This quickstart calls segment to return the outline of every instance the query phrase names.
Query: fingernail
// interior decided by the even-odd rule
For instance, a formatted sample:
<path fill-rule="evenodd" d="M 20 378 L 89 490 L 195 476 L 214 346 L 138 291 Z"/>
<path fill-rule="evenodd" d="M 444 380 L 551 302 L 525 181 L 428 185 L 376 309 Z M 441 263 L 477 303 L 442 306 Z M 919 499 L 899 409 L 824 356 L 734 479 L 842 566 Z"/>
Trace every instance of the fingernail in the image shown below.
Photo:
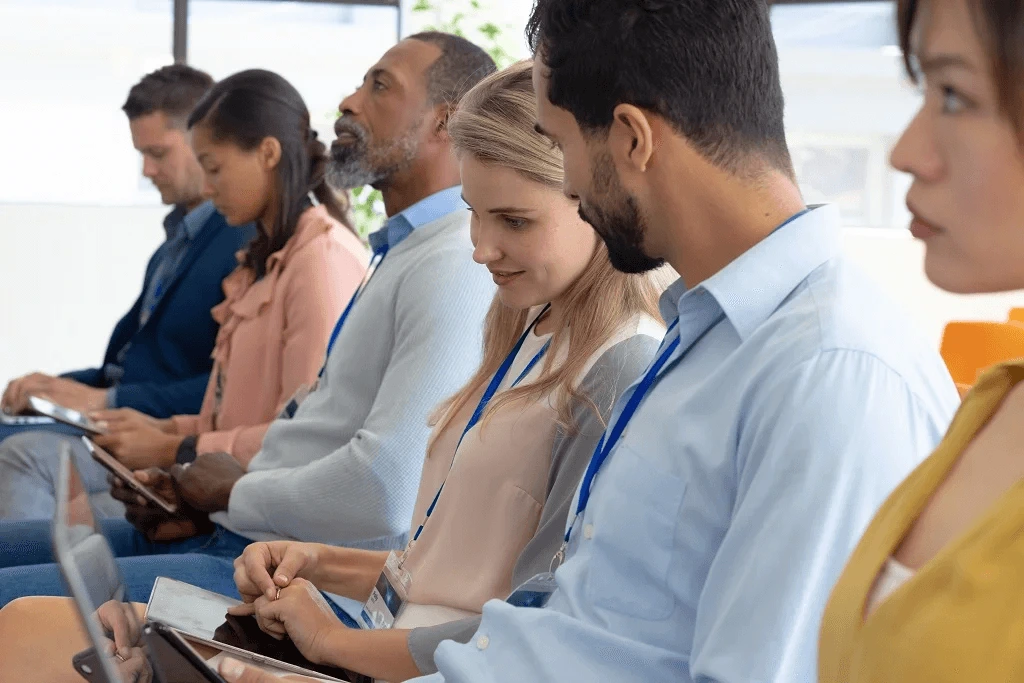
<path fill-rule="evenodd" d="M 286 586 L 289 582 L 289 578 L 282 574 L 277 574 L 274 579 L 276 583 L 282 586 Z"/>
<path fill-rule="evenodd" d="M 233 659 L 227 658 L 222 661 L 220 667 L 220 672 L 224 677 L 230 681 L 238 680 L 244 674 L 244 666 L 239 662 Z"/>

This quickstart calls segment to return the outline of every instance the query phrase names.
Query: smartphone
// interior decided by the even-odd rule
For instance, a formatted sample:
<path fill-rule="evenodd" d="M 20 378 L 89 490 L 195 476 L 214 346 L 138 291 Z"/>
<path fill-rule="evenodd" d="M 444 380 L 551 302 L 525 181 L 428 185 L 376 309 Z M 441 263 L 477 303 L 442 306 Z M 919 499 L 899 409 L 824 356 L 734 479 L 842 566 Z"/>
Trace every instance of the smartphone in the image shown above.
<path fill-rule="evenodd" d="M 199 654 L 174 630 L 162 624 L 150 622 L 143 628 L 143 639 L 158 681 L 165 683 L 225 683 L 223 678 L 205 662 Z"/>
<path fill-rule="evenodd" d="M 36 396 L 29 396 L 28 401 L 32 410 L 42 415 L 83 430 L 92 434 L 102 434 L 106 431 L 79 411 L 73 410 Z"/>
<path fill-rule="evenodd" d="M 94 460 L 99 463 L 130 488 L 150 502 L 159 507 L 169 514 L 177 514 L 177 508 L 175 504 L 168 502 L 156 494 L 153 490 L 139 482 L 131 471 L 107 452 L 85 436 L 81 436 L 82 440 L 86 446 Z"/>
<path fill-rule="evenodd" d="M 95 648 L 90 647 L 86 650 L 80 652 L 73 656 L 72 663 L 74 669 L 80 676 L 90 683 L 112 683 L 107 678 Z"/>

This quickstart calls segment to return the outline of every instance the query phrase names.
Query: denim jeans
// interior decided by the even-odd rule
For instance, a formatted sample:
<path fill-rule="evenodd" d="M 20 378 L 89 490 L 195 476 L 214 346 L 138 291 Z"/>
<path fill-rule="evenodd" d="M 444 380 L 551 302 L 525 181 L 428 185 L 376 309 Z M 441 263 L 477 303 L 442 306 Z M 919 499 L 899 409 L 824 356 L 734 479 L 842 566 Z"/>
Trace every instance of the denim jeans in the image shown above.
<path fill-rule="evenodd" d="M 239 597 L 233 578 L 233 562 L 252 541 L 219 526 L 211 533 L 175 542 L 151 542 L 124 519 L 101 519 L 102 529 L 111 546 L 131 600 L 146 602 L 158 575 L 172 578 L 232 597 Z M 35 595 L 67 595 L 57 565 L 53 563 L 50 541 L 50 523 L 43 521 L 5 521 L 0 523 L 0 607 L 19 597 Z"/>
<path fill-rule="evenodd" d="M 59 473 L 59 451 L 64 446 L 69 447 L 73 462 L 82 478 L 82 482 L 98 515 L 102 517 L 123 517 L 124 505 L 110 497 L 107 471 L 93 459 L 81 439 L 65 431 L 35 428 L 23 430 L 13 434 L 0 443 L 0 520 L 48 520 L 52 518 L 56 507 L 56 490 Z M 0 436 L 5 433 L 0 425 Z"/>

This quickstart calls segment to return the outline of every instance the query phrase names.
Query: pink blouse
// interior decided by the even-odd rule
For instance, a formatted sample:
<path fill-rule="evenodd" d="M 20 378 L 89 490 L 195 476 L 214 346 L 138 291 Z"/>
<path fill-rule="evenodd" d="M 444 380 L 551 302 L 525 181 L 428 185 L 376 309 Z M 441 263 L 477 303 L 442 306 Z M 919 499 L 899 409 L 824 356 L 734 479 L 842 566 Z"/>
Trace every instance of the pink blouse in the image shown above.
<path fill-rule="evenodd" d="M 324 360 L 326 346 L 334 324 L 363 277 L 368 264 L 369 253 L 356 236 L 328 214 L 323 206 L 308 209 L 300 216 L 296 232 L 282 249 L 268 257 L 266 276 L 254 283 L 252 271 L 239 267 L 222 282 L 226 299 L 211 311 L 220 326 L 213 353 L 214 366 L 199 415 L 172 417 L 178 435 L 198 435 L 197 453 L 230 452 L 244 467 L 260 449 L 265 431 L 294 394 L 304 385 L 312 385 Z"/>
<path fill-rule="evenodd" d="M 518 556 L 536 532 L 546 500 L 558 422 L 552 396 L 506 404 L 468 432 L 459 447 L 459 439 L 482 394 L 482 387 L 443 430 L 436 430 L 428 447 L 412 521 L 410 540 L 443 480 L 448 477 L 442 494 L 418 541 L 408 550 L 404 567 L 412 577 L 408 599 L 394 627 L 413 628 L 447 622 L 480 612 L 485 601 L 495 598 L 504 599 L 512 589 L 512 574 Z M 665 329 L 640 315 L 622 326 L 588 361 L 580 378 L 614 344 L 654 327 L 660 335 Z M 496 395 L 506 391 L 550 337 L 529 334 Z M 526 386 L 541 376 L 544 362 L 537 363 L 520 384 Z M 565 348 L 555 352 L 557 364 L 564 360 Z"/>

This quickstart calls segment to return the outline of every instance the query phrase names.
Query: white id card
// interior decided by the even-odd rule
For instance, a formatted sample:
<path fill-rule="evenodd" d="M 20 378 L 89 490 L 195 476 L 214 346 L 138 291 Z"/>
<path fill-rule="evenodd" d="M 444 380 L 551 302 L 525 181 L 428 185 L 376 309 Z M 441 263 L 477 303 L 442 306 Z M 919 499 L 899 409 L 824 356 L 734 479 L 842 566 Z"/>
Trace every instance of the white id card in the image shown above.
<path fill-rule="evenodd" d="M 544 607 L 557 587 L 555 577 L 552 572 L 544 572 L 529 579 L 514 590 L 506 600 L 507 603 L 517 607 L 540 608 Z"/>
<path fill-rule="evenodd" d="M 401 611 L 407 597 L 411 583 L 411 577 L 402 567 L 401 555 L 392 551 L 387 558 L 384 568 L 377 581 L 362 611 L 361 618 L 368 628 L 379 629 L 387 629 L 392 628 Z"/>

